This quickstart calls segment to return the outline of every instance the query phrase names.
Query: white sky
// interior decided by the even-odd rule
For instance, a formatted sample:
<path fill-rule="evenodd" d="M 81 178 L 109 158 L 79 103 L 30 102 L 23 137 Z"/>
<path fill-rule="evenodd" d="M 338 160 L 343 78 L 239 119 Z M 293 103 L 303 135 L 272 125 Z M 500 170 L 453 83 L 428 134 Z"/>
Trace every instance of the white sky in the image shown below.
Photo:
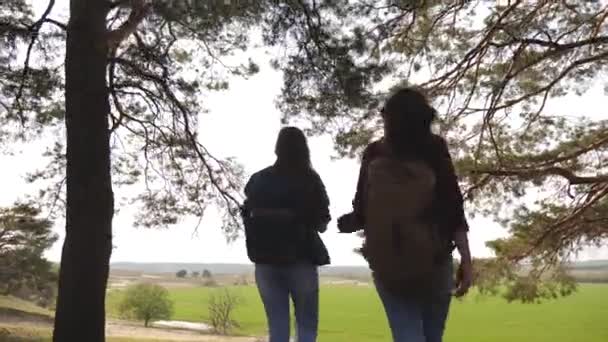
<path fill-rule="evenodd" d="M 280 114 L 273 104 L 282 84 L 281 73 L 273 70 L 264 63 L 260 73 L 248 80 L 237 80 L 231 81 L 229 90 L 208 97 L 205 103 L 210 112 L 201 117 L 201 137 L 211 152 L 219 156 L 235 156 L 245 167 L 248 175 L 274 162 L 274 143 L 280 127 Z M 218 218 L 209 214 L 195 235 L 193 219 L 167 230 L 138 229 L 131 226 L 132 219 L 128 208 L 121 208 L 121 212 L 114 218 L 114 242 L 116 246 L 111 261 L 163 262 L 244 263 L 248 262 L 243 238 L 228 245 L 219 228 Z M 330 197 L 333 220 L 328 231 L 323 236 L 335 265 L 365 265 L 364 259 L 351 251 L 360 245 L 360 239 L 353 235 L 339 234 L 335 225 L 335 219 L 350 210 L 358 172 L 357 160 L 346 160 L 332 161 L 333 148 L 330 136 L 309 139 L 313 163 L 325 183 Z M 1 157 L 0 180 L 0 205 L 9 205 L 21 196 L 27 187 L 22 179 L 26 171 L 40 156 L 35 152 L 26 150 L 12 157 Z M 551 102 L 546 110 L 563 114 L 574 113 L 597 117 L 608 118 L 605 108 L 606 98 L 599 84 L 582 97 L 571 96 Z M 489 256 L 490 252 L 485 246 L 485 241 L 504 236 L 505 230 L 488 218 L 477 217 L 471 221 L 470 241 L 474 256 Z M 580 255 L 580 259 L 608 259 L 608 247 L 597 249 L 588 249 Z M 62 239 L 47 254 L 50 259 L 56 261 L 60 259 Z M 55 231 L 63 238 L 64 222 L 56 222 Z M 65 8 L 66 0 L 58 1 L 60 8 Z M 43 6 L 46 1 L 36 1 L 36 6 Z"/>

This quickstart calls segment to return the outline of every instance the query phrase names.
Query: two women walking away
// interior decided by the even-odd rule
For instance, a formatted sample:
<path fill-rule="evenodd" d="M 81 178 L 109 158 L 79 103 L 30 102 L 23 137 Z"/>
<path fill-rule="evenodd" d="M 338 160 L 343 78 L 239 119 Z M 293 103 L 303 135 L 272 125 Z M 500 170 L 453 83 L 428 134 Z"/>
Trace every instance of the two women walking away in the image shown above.
<path fill-rule="evenodd" d="M 362 253 L 370 266 L 376 288 L 385 310 L 394 342 L 441 342 L 452 296 L 464 296 L 471 285 L 472 267 L 467 235 L 468 227 L 463 208 L 463 200 L 446 142 L 430 130 L 437 113 L 418 90 L 406 88 L 393 93 L 381 111 L 384 127 L 384 137 L 367 146 L 363 155 L 352 213 L 342 216 L 338 221 L 339 231 L 347 233 L 363 230 L 365 238 Z M 256 281 L 267 315 L 271 342 L 287 342 L 289 338 L 289 298 L 294 302 L 298 342 L 314 342 L 317 335 L 319 281 L 317 267 L 329 263 L 328 253 L 318 233 L 325 231 L 330 218 L 328 198 L 322 181 L 311 165 L 309 149 L 304 134 L 298 128 L 288 127 L 280 131 L 276 146 L 277 163 L 252 175 L 245 189 L 247 198 L 243 210 L 249 258 L 256 264 Z M 456 247 L 461 257 L 460 266 L 454 278 L 452 252 Z"/>
<path fill-rule="evenodd" d="M 290 334 L 290 297 L 294 304 L 298 342 L 316 342 L 318 322 L 318 299 L 319 289 L 318 266 L 329 264 L 329 255 L 318 233 L 325 231 L 330 220 L 329 202 L 323 182 L 311 165 L 310 154 L 306 138 L 302 131 L 293 127 L 287 127 L 280 131 L 275 150 L 277 159 L 274 164 L 254 174 L 248 182 L 245 188 L 247 199 L 243 207 L 243 216 L 245 224 L 246 242 L 249 257 L 255 264 L 255 278 L 265 309 L 269 327 L 270 342 L 288 342 Z"/>

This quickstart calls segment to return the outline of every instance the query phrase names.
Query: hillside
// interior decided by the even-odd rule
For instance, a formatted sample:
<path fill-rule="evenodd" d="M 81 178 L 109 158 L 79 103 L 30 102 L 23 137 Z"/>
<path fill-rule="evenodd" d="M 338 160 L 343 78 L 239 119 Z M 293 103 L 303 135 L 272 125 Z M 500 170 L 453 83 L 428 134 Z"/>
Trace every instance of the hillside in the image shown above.
<path fill-rule="evenodd" d="M 184 269 L 190 272 L 196 271 L 201 272 L 205 269 L 216 275 L 248 275 L 254 272 L 253 264 L 207 263 L 146 263 L 124 262 L 111 263 L 111 271 L 147 273 L 157 274 L 160 273 L 175 273 L 180 270 Z M 588 274 L 595 278 L 601 276 L 603 280 L 608 274 L 608 260 L 593 260 L 591 261 L 583 261 L 572 263 L 567 267 L 576 278 L 582 274 Z M 370 274 L 369 269 L 365 266 L 325 266 L 320 268 L 320 274 L 326 277 L 357 278 L 367 278 Z"/>
<path fill-rule="evenodd" d="M 207 270 L 214 274 L 248 274 L 253 272 L 253 264 L 232 264 L 210 263 L 145 263 L 123 262 L 118 262 L 116 263 L 111 263 L 110 268 L 114 271 L 127 271 L 147 273 L 175 273 L 181 270 L 186 270 L 190 272 L 196 271 L 201 272 L 206 269 Z"/>
<path fill-rule="evenodd" d="M 569 268 L 577 270 L 604 270 L 608 273 L 608 260 L 590 260 L 586 261 L 582 261 L 571 264 Z"/>
<path fill-rule="evenodd" d="M 148 273 L 175 273 L 180 270 L 187 270 L 188 272 L 208 270 L 213 274 L 220 275 L 236 275 L 251 274 L 255 271 L 253 264 L 192 263 L 145 263 L 123 262 L 117 262 L 110 265 L 112 271 L 122 271 Z M 360 278 L 369 276 L 369 269 L 365 266 L 325 266 L 320 268 L 320 274 L 324 276 L 336 276 Z"/>

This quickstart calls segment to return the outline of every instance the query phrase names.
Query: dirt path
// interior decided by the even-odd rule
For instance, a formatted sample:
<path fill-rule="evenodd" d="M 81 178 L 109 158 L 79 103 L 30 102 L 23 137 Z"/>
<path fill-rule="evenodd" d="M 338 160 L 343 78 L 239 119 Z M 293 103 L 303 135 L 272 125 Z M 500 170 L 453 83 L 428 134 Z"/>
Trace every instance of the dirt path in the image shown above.
<path fill-rule="evenodd" d="M 252 337 L 231 337 L 223 336 L 207 335 L 192 331 L 154 328 L 147 328 L 126 322 L 109 320 L 106 325 L 106 334 L 110 337 L 121 337 L 151 339 L 162 339 L 180 341 L 214 342 L 257 342 L 258 340 Z"/>
<path fill-rule="evenodd" d="M 258 342 L 262 340 L 253 337 L 243 337 L 221 336 L 203 334 L 192 331 L 155 328 L 148 328 L 128 322 L 108 320 L 106 324 L 106 335 L 109 337 L 116 337 L 149 339 L 166 340 L 179 342 L 183 341 L 202 342 Z M 41 320 L 27 320 L 4 317 L 0 317 L 0 328 L 17 328 L 32 329 L 51 332 L 52 324 Z"/>

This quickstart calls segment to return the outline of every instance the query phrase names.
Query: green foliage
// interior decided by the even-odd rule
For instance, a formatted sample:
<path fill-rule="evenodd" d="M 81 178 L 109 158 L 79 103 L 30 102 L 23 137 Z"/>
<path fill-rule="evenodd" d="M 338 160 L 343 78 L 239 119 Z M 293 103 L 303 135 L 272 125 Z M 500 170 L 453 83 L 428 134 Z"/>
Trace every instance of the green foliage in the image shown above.
<path fill-rule="evenodd" d="M 188 272 L 187 270 L 180 270 L 176 273 L 176 277 L 179 278 L 185 278 L 187 276 Z"/>
<path fill-rule="evenodd" d="M 125 317 L 144 321 L 144 326 L 147 327 L 151 320 L 166 319 L 170 319 L 173 313 L 173 301 L 169 298 L 169 294 L 168 290 L 159 285 L 151 284 L 138 284 L 132 286 L 127 289 L 121 302 L 118 309 L 121 314 Z"/>
<path fill-rule="evenodd" d="M 45 218 L 41 218 L 40 210 L 30 205 L 24 204 L 18 204 L 9 208 L 0 208 L 0 295 L 12 294 L 23 298 L 35 300 L 41 304 L 49 307 L 55 300 L 55 283 L 57 276 L 52 264 L 43 257 L 43 253 L 57 240 L 57 235 L 52 232 L 52 222 Z"/>
<path fill-rule="evenodd" d="M 509 302 L 538 303 L 548 300 L 552 300 L 570 295 L 577 290 L 578 286 L 573 277 L 567 273 L 563 266 L 539 270 L 539 268 L 529 264 L 525 264 L 515 268 L 500 258 L 495 258 L 491 259 L 476 259 L 473 261 L 474 271 L 474 285 L 480 295 L 487 296 L 501 296 Z"/>

